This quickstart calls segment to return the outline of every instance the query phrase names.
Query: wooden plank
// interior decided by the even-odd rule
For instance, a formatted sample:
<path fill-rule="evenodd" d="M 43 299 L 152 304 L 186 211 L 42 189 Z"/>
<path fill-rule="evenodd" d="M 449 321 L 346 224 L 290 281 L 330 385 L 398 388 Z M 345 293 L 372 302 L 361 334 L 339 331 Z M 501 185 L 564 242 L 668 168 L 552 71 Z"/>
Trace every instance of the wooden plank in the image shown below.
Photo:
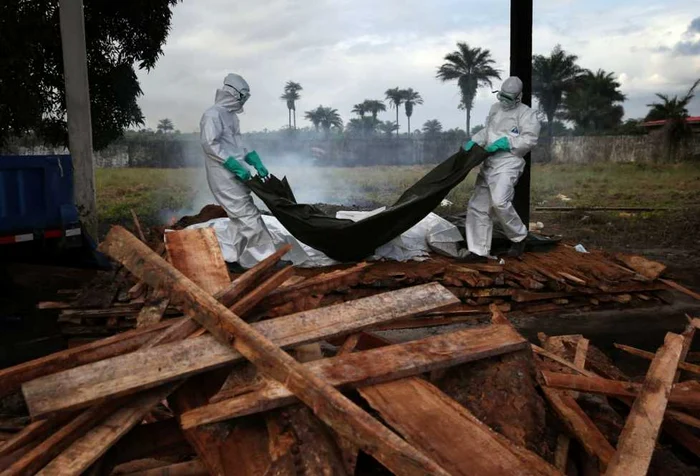
<path fill-rule="evenodd" d="M 646 476 L 656 443 L 666 407 L 670 390 L 678 364 L 683 345 L 683 337 L 669 332 L 665 338 L 664 344 L 659 350 L 648 371 L 641 391 L 634 403 L 618 441 L 617 450 L 605 474 L 609 476 Z"/>
<path fill-rule="evenodd" d="M 23 447 L 36 440 L 41 440 L 50 434 L 56 426 L 57 422 L 49 420 L 41 420 L 31 423 L 12 437 L 0 445 L 0 458 L 8 456 Z"/>
<path fill-rule="evenodd" d="M 649 360 L 653 360 L 655 355 L 654 353 L 646 351 L 622 344 L 615 343 L 614 346 L 619 349 L 630 354 Z M 679 362 L 678 367 L 679 369 L 684 370 L 697 375 L 700 375 L 700 365 L 685 363 L 687 362 Z"/>
<path fill-rule="evenodd" d="M 147 241 L 143 232 L 140 222 L 136 213 L 133 209 L 130 209 L 135 229 L 137 233 L 137 235 L 142 242 L 147 243 Z"/>
<path fill-rule="evenodd" d="M 136 319 L 136 323 L 137 327 L 141 327 L 151 325 L 161 321 L 170 303 L 170 298 L 161 290 L 157 290 L 150 295 L 146 300 Z"/>
<path fill-rule="evenodd" d="M 43 377 L 24 384 L 23 391 L 32 415 L 36 418 L 40 416 L 87 406 L 112 397 L 132 393 L 241 360 L 241 354 L 227 346 L 220 344 L 212 335 L 204 335 L 187 341 L 163 345 L 155 349 L 145 349 Z M 320 309 L 300 313 L 253 324 L 254 328 L 281 347 L 289 347 L 354 332 L 382 323 L 452 304 L 458 300 L 438 284 L 428 284 L 403 289 Z"/>
<path fill-rule="evenodd" d="M 546 371 L 541 372 L 547 386 L 558 389 L 572 390 L 580 392 L 597 394 L 614 397 L 629 397 L 634 398 L 638 396 L 642 388 L 642 384 L 612 380 L 599 377 L 591 377 Z M 700 409 L 700 391 L 681 388 L 674 388 L 669 391 L 668 399 L 669 403 L 691 409 Z"/>
<path fill-rule="evenodd" d="M 5 396 L 19 389 L 22 383 L 47 375 L 130 352 L 139 348 L 156 334 L 183 319 L 174 319 L 151 326 L 118 334 L 114 336 L 62 351 L 12 367 L 0 370 L 0 397 Z"/>
<path fill-rule="evenodd" d="M 57 474 L 74 474 L 83 472 L 96 461 L 113 445 L 134 426 L 138 423 L 160 402 L 173 392 L 180 385 L 176 382 L 154 390 L 132 400 L 128 404 L 123 406 L 104 423 L 99 425 L 79 439 L 60 455 L 50 463 L 50 472 Z M 163 343 L 180 341 L 195 332 L 199 326 L 196 322 L 188 318 L 164 331 L 146 344 L 143 348 L 151 348 Z M 257 280 L 259 275 L 275 264 L 274 260 L 279 258 L 274 257 L 254 272 L 249 273 L 248 276 Z M 199 270 L 197 276 L 204 280 L 208 278 L 204 270 Z M 197 437 L 202 436 L 195 433 L 191 440 L 195 445 L 200 442 Z M 221 298 L 231 287 L 221 290 L 216 297 Z M 219 273 L 221 281 L 221 287 L 224 287 L 223 274 Z M 181 259 L 176 253 L 173 258 L 179 263 Z M 227 438 L 223 443 L 230 442 L 236 445 L 235 441 Z M 209 247 L 210 252 L 217 252 L 218 248 Z M 226 452 L 230 452 L 231 446 L 226 446 Z M 211 461 L 216 458 L 210 458 L 206 461 Z"/>
<path fill-rule="evenodd" d="M 591 420 L 571 396 L 553 389 L 546 387 L 542 387 L 543 392 L 547 400 L 560 418 L 562 422 L 576 439 L 580 442 L 587 453 L 599 459 L 603 467 L 607 466 L 613 457 L 615 450 L 605 437 Z"/>
<path fill-rule="evenodd" d="M 121 403 L 109 402 L 105 404 L 95 406 L 84 412 L 66 427 L 74 425 L 74 422 L 89 417 L 90 412 L 97 412 L 101 418 L 95 418 L 88 424 L 75 432 L 80 436 L 59 454 L 45 466 L 36 474 L 44 476 L 71 475 L 80 474 L 88 467 L 106 453 L 107 447 L 94 444 L 101 441 L 116 441 L 142 420 L 154 406 L 161 402 L 170 393 L 174 390 L 176 384 L 169 384 L 163 387 L 149 391 L 137 397 Z M 124 425 L 125 415 L 130 424 Z M 100 425 L 95 424 L 104 419 Z"/>
<path fill-rule="evenodd" d="M 361 386 L 391 379 L 397 379 L 459 364 L 519 350 L 527 347 L 527 341 L 509 326 L 496 325 L 481 328 L 467 329 L 371 350 L 342 355 L 306 364 L 306 368 L 320 378 L 335 386 Z M 198 408 L 182 415 L 181 424 L 184 429 L 199 425 L 226 420 L 235 417 L 268 410 L 296 402 L 294 395 L 282 385 L 274 381 L 268 383 L 261 389 L 222 401 Z"/>
<path fill-rule="evenodd" d="M 697 293 L 669 279 L 660 278 L 659 281 L 674 289 L 683 293 L 697 300 L 700 300 L 700 294 Z"/>
<path fill-rule="evenodd" d="M 277 272 L 258 286 L 253 292 L 249 293 L 230 307 L 232 311 L 238 315 L 246 315 L 257 305 L 268 297 L 272 291 L 280 287 L 280 285 L 294 275 L 294 268 L 290 266 Z"/>
<path fill-rule="evenodd" d="M 531 452 L 527 458 L 522 456 L 528 450 L 520 449 L 513 451 L 514 445 L 503 438 L 498 438 L 495 432 L 482 423 L 467 410 L 429 383 L 416 377 L 364 387 L 358 391 L 382 417 L 386 421 L 410 442 L 432 455 L 441 466 L 451 475 L 554 475 L 561 473 Z"/>
<path fill-rule="evenodd" d="M 231 280 L 215 232 L 212 228 L 199 228 L 197 229 L 188 229 L 165 233 L 165 245 L 169 260 L 181 273 L 187 276 L 203 290 L 213 296 L 227 287 L 223 283 L 230 284 Z"/>
<path fill-rule="evenodd" d="M 231 345 L 255 365 L 262 373 L 281 382 L 311 408 L 318 417 L 337 432 L 357 444 L 390 470 L 399 474 L 448 474 L 428 457 L 408 444 L 350 401 L 329 385 L 306 369 L 262 334 L 247 324 L 145 246 L 123 228 L 118 226 L 112 228 L 106 239 L 100 246 L 110 256 L 120 262 L 135 275 L 154 287 L 161 286 L 180 298 L 184 308 L 192 311 L 194 318 L 222 343 Z M 407 299 L 404 305 L 417 303 L 412 299 Z"/>
<path fill-rule="evenodd" d="M 532 344 L 531 347 L 534 353 L 540 355 L 556 362 L 562 365 L 583 375 L 591 377 L 598 377 L 598 375 L 593 372 L 589 371 L 570 362 L 536 345 Z"/>
<path fill-rule="evenodd" d="M 228 288 L 222 292 L 219 301 L 224 305 L 229 307 L 251 291 L 280 260 L 287 253 L 293 248 L 290 244 L 285 244 L 274 253 L 232 281 Z"/>

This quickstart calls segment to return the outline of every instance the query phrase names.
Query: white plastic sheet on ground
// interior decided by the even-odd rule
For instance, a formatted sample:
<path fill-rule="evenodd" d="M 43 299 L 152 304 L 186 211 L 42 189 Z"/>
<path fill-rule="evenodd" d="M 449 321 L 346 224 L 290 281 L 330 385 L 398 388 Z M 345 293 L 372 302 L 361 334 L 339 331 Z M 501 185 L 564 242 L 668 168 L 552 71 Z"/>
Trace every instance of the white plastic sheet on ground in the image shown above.
<path fill-rule="evenodd" d="M 375 255 L 370 258 L 374 260 L 387 259 L 398 261 L 419 260 L 427 259 L 430 249 L 428 242 L 435 243 L 455 243 L 461 241 L 462 237 L 457 227 L 434 213 L 431 213 L 417 224 L 396 238 L 376 249 Z M 339 263 L 320 252 L 294 238 L 282 224 L 273 216 L 263 215 L 263 219 L 277 246 L 287 243 L 292 245 L 292 249 L 283 259 L 290 261 L 296 266 L 305 267 L 316 267 L 327 266 Z M 221 218 L 194 225 L 187 228 L 197 228 L 210 227 L 214 229 L 224 258 L 227 262 L 236 262 L 238 258 L 237 253 L 233 245 L 237 240 L 236 230 L 229 218 Z M 337 217 L 358 221 L 380 212 L 382 208 L 368 212 L 346 211 L 338 211 Z"/>

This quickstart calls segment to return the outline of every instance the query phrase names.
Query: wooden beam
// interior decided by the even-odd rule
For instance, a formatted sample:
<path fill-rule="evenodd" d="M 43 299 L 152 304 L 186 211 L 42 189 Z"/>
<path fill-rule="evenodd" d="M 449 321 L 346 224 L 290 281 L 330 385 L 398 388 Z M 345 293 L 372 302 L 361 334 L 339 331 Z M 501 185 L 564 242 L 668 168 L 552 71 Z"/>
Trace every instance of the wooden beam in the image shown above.
<path fill-rule="evenodd" d="M 574 437 L 580 442 L 587 453 L 599 459 L 603 467 L 607 466 L 613 457 L 615 450 L 605 437 L 596 426 L 571 396 L 547 387 L 541 387 L 546 398 L 561 420 Z"/>
<path fill-rule="evenodd" d="M 700 300 L 700 294 L 697 293 L 669 279 L 660 278 L 659 281 L 674 289 L 683 293 L 697 300 Z"/>
<path fill-rule="evenodd" d="M 376 349 L 342 355 L 305 364 L 308 370 L 331 385 L 356 387 L 383 381 L 397 379 L 459 364 L 524 349 L 528 345 L 526 340 L 510 327 L 496 325 L 481 328 L 467 329 Z M 181 417 L 181 427 L 187 428 L 268 410 L 297 402 L 295 396 L 282 385 L 276 382 L 271 382 L 258 390 L 192 410 Z"/>
<path fill-rule="evenodd" d="M 432 460 L 408 444 L 292 358 L 262 334 L 247 324 L 158 256 L 122 227 L 113 227 L 101 247 L 105 252 L 118 261 L 138 277 L 154 287 L 161 286 L 182 300 L 183 307 L 193 312 L 193 317 L 222 343 L 231 345 L 249 360 L 255 364 L 261 372 L 281 382 L 313 410 L 318 417 L 344 437 L 354 442 L 393 472 L 406 475 L 431 473 L 448 474 Z"/>
<path fill-rule="evenodd" d="M 43 377 L 24 384 L 23 391 L 33 417 L 37 418 L 41 416 L 91 405 L 119 395 L 126 395 L 241 360 L 242 355 L 228 346 L 220 344 L 212 335 L 205 335 L 196 338 L 130 353 Z M 458 300 L 437 283 L 407 288 L 324 308 L 260 322 L 253 324 L 254 328 L 281 347 L 288 347 L 355 332 L 382 323 L 452 304 Z"/>
<path fill-rule="evenodd" d="M 559 434 L 557 442 L 557 446 L 555 454 L 555 466 L 564 473 L 566 473 L 569 449 L 570 445 L 570 437 L 565 434 Z M 581 368 L 585 368 L 585 362 L 589 344 L 589 340 L 582 337 L 578 339 L 574 360 L 574 366 Z M 573 399 L 577 398 L 577 395 L 572 395 Z"/>
<path fill-rule="evenodd" d="M 523 475 L 560 475 L 558 471 L 538 456 L 522 448 L 518 448 L 504 437 L 499 438 L 495 432 L 482 423 L 465 408 L 447 396 L 436 387 L 421 379 L 414 377 L 360 388 L 360 393 L 368 402 L 388 423 L 410 442 L 434 457 L 441 466 L 454 476 L 479 474 L 488 475 L 514 474 Z"/>
<path fill-rule="evenodd" d="M 565 359 L 542 348 L 536 345 L 532 344 L 531 347 L 534 353 L 540 355 L 556 362 L 562 365 L 583 375 L 591 377 L 598 377 L 598 375 L 593 372 L 589 371 L 570 362 Z"/>
<path fill-rule="evenodd" d="M 653 360 L 656 354 L 646 351 L 622 344 L 615 343 L 614 346 L 619 349 L 629 354 L 649 360 Z M 679 362 L 678 368 L 697 375 L 700 375 L 700 365 L 683 362 Z"/>
<path fill-rule="evenodd" d="M 587 393 L 591 393 L 614 397 L 629 397 L 634 398 L 638 396 L 642 388 L 642 384 L 611 380 L 599 377 L 591 377 L 559 373 L 547 371 L 542 371 L 542 375 L 547 386 L 558 389 L 572 390 Z M 692 409 L 700 409 L 700 391 L 680 388 L 672 388 L 668 396 L 668 402 L 672 404 Z"/>
<path fill-rule="evenodd" d="M 680 357 L 683 345 L 683 336 L 671 333 L 667 333 L 664 344 L 657 353 L 649 369 L 642 389 L 634 403 L 618 441 L 617 451 L 606 472 L 606 476 L 646 476 L 656 443 L 668 400 L 668 397 Z"/>
<path fill-rule="evenodd" d="M 252 292 L 248 294 L 229 308 L 238 315 L 246 315 L 257 305 L 268 297 L 272 291 L 280 287 L 280 285 L 293 276 L 295 272 L 293 267 L 289 266 L 277 272 L 268 279 L 262 283 Z"/>

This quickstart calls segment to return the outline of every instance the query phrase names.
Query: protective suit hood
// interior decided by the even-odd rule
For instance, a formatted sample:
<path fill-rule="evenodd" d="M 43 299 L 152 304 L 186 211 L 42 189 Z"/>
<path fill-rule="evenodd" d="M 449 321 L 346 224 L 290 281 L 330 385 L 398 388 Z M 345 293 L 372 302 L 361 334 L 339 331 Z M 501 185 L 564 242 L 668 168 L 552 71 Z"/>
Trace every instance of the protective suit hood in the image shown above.
<path fill-rule="evenodd" d="M 506 79 L 497 95 L 498 100 L 502 104 L 503 108 L 507 110 L 515 108 L 521 102 L 522 96 L 523 84 L 520 78 L 514 76 Z"/>
<path fill-rule="evenodd" d="M 243 77 L 237 74 L 231 73 L 225 77 L 223 87 L 216 90 L 215 100 L 216 104 L 231 112 L 238 113 L 243 111 L 243 106 L 250 96 L 250 87 Z"/>

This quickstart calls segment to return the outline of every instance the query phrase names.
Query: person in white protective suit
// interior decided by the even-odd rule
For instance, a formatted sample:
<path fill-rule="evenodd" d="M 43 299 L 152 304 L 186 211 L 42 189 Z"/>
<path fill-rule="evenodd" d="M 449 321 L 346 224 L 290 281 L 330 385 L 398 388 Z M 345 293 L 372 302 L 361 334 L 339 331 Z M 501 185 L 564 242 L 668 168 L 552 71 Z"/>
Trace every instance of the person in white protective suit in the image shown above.
<path fill-rule="evenodd" d="M 536 145 L 541 127 L 536 112 L 521 102 L 523 85 L 519 77 L 508 77 L 497 94 L 498 102 L 491 107 L 483 129 L 476 134 L 462 147 L 468 151 L 475 144 L 482 146 L 491 154 L 482 165 L 476 180 L 475 188 L 468 205 L 466 228 L 467 243 L 472 260 L 478 261 L 490 256 L 493 226 L 493 219 L 498 221 L 512 245 L 508 252 L 508 256 L 518 256 L 523 253 L 528 230 L 517 213 L 512 203 L 515 191 L 515 186 L 525 167 L 524 156 Z"/>
<path fill-rule="evenodd" d="M 253 201 L 250 190 L 245 182 L 251 178 L 251 174 L 246 164 L 251 165 L 262 179 L 269 174 L 256 152 L 247 150 L 242 142 L 238 114 L 243 111 L 243 106 L 250 96 L 249 84 L 239 74 L 230 74 L 225 77 L 223 87 L 216 91 L 215 104 L 204 112 L 200 122 L 200 139 L 205 155 L 205 166 L 208 184 L 215 199 L 224 209 L 234 225 L 235 235 L 233 245 L 237 255 L 237 261 L 243 268 L 250 268 L 276 251 L 273 240 L 263 221 L 259 210 Z"/>

